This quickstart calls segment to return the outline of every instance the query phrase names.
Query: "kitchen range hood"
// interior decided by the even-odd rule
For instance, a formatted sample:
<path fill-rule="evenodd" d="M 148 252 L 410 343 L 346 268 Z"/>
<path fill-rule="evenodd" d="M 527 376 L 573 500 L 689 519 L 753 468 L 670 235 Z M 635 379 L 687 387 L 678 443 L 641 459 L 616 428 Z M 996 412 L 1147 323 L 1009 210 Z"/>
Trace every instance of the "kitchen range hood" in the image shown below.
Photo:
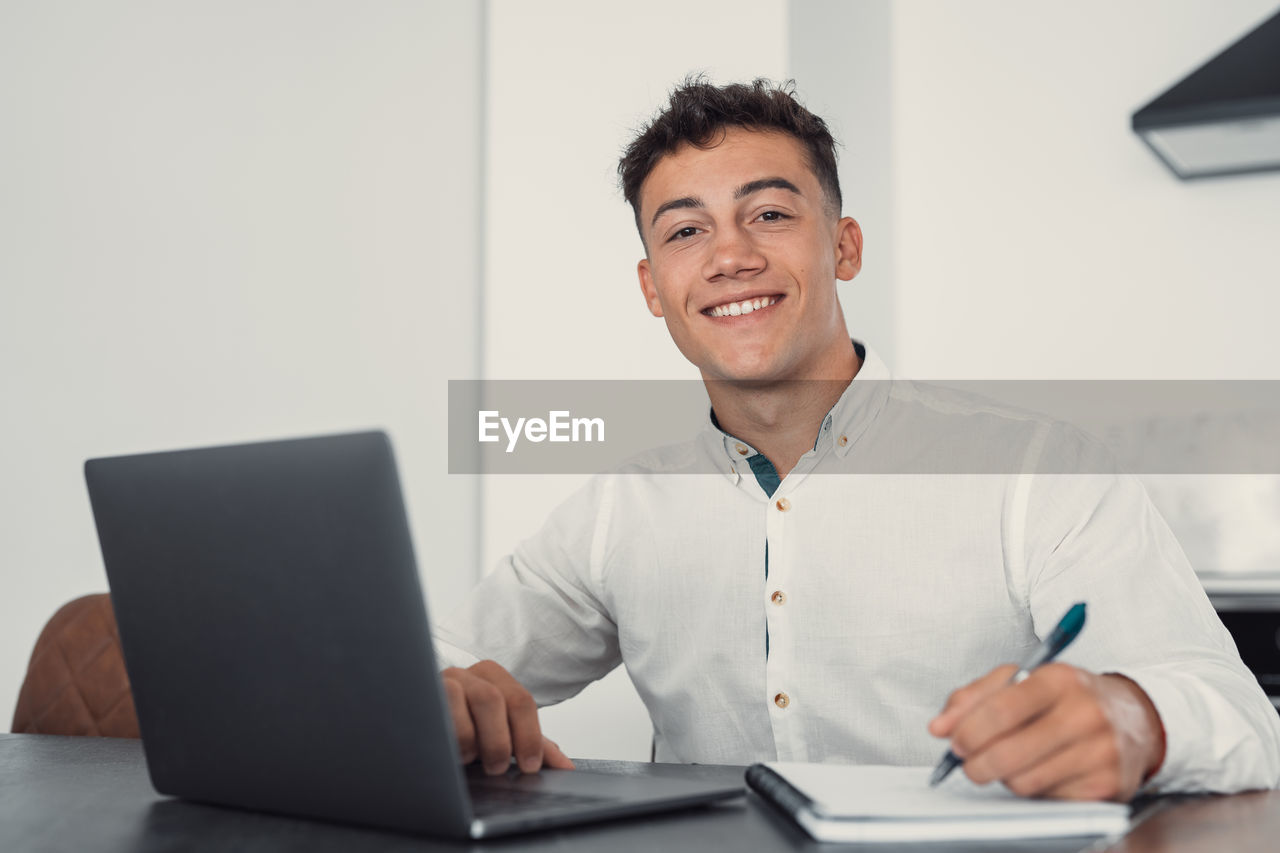
<path fill-rule="evenodd" d="M 1176 175 L 1183 179 L 1280 169 L 1280 11 L 1132 115 L 1132 128 Z"/>

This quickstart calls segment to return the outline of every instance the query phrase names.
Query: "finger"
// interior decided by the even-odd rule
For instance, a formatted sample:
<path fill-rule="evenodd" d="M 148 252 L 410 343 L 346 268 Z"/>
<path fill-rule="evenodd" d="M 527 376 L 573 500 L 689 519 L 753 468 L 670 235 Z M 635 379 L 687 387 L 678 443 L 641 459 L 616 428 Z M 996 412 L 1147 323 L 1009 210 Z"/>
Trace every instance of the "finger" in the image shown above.
<path fill-rule="evenodd" d="M 1061 696 L 1052 682 L 1034 682 L 1027 680 L 1021 684 L 1005 686 L 977 701 L 956 723 L 951 733 L 951 749 L 957 756 L 967 759 L 992 745 L 997 740 L 1011 735 L 1051 709 Z"/>
<path fill-rule="evenodd" d="M 463 681 L 468 706 L 475 728 L 478 751 L 487 773 L 494 775 L 505 772 L 509 766 L 512 747 L 504 697 L 499 689 L 487 680 L 473 676 Z"/>
<path fill-rule="evenodd" d="M 1055 799 L 1127 802 L 1131 799 L 1136 789 L 1125 790 L 1115 775 L 1106 771 L 1095 771 L 1066 781 L 1055 787 L 1044 795 Z"/>
<path fill-rule="evenodd" d="M 1023 796 L 1049 797 L 1064 799 L 1128 799 L 1136 789 L 1137 783 L 1128 784 L 1122 779 L 1115 759 L 1116 753 L 1114 742 L 1103 734 L 1087 739 L 1074 742 L 1023 772 L 1004 780 L 1004 784 L 1013 792 Z"/>
<path fill-rule="evenodd" d="M 1008 684 L 1009 679 L 1018 668 L 1012 664 L 1000 666 L 978 679 L 951 693 L 943 709 L 929 724 L 928 729 L 936 737 L 948 737 L 957 723 L 973 706 L 992 693 Z"/>
<path fill-rule="evenodd" d="M 1040 796 L 1054 799 L 1128 802 L 1136 791 L 1136 785 L 1126 788 L 1116 774 L 1107 769 L 1097 769 L 1092 772 L 1083 773 L 1063 780 L 1043 792 Z"/>
<path fill-rule="evenodd" d="M 536 703 L 529 692 L 508 672 L 496 662 L 484 661 L 472 668 L 472 672 L 495 686 L 503 696 L 511 746 L 521 770 L 526 773 L 535 773 L 540 769 L 543 758 L 543 747 Z"/>
<path fill-rule="evenodd" d="M 458 744 L 460 759 L 463 764 L 470 764 L 477 756 L 475 728 L 467 705 L 464 688 L 453 677 L 445 677 L 444 684 L 455 734 Z"/>
<path fill-rule="evenodd" d="M 517 684 L 516 689 L 506 695 L 507 715 L 515 756 L 522 772 L 527 773 L 536 773 L 541 768 L 543 757 L 543 740 L 538 719 L 536 703 L 528 692 Z"/>
<path fill-rule="evenodd" d="M 1079 719 L 1069 706 L 1059 704 L 1015 731 L 988 743 L 985 747 L 966 757 L 964 771 L 974 783 L 983 784 L 997 780 L 1009 781 L 1033 769 L 1072 744 L 1089 735 L 1078 725 Z M 1041 786 L 1026 792 L 1010 786 L 1012 790 L 1025 796 L 1037 796 L 1040 792 Z M 1038 780 L 1043 785 L 1044 780 L 1034 774 L 1028 778 Z"/>
<path fill-rule="evenodd" d="M 576 768 L 574 764 L 560 748 L 557 744 L 544 736 L 542 739 L 544 763 L 551 768 L 572 770 Z"/>

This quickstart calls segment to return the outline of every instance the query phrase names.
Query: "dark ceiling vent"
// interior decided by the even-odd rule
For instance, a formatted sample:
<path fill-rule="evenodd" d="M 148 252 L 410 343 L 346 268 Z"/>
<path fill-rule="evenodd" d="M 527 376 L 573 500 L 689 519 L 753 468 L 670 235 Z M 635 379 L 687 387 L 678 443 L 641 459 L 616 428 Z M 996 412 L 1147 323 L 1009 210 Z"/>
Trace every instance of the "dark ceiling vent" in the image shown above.
<path fill-rule="evenodd" d="M 1132 128 L 1177 176 L 1183 179 L 1280 169 L 1280 11 L 1132 115 Z"/>

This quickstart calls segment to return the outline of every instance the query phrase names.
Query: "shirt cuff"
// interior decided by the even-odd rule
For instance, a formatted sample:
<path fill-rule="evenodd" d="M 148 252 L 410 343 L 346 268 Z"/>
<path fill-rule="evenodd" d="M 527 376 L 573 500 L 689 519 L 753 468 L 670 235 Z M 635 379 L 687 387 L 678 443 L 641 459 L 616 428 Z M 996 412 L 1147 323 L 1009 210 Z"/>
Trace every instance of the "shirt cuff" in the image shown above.
<path fill-rule="evenodd" d="M 1111 671 L 1132 681 L 1146 694 L 1155 708 L 1163 730 L 1165 750 L 1162 761 L 1155 774 L 1145 781 L 1139 793 L 1151 793 L 1186 789 L 1184 775 L 1191 762 L 1191 752 L 1193 745 L 1187 742 L 1187 727 L 1178 722 L 1193 719 L 1194 714 L 1182 691 L 1164 679 L 1140 672 L 1120 669 Z"/>
<path fill-rule="evenodd" d="M 1110 671 L 1130 679 L 1144 691 L 1155 707 L 1165 734 L 1165 753 L 1163 762 L 1154 775 L 1141 788 L 1140 793 L 1201 792 L 1230 793 L 1254 787 L 1239 763 L 1239 751 L 1247 749 L 1252 736 L 1251 727 L 1230 706 L 1229 702 L 1212 687 L 1193 678 L 1185 679 L 1172 674 L 1136 670 L 1116 669 Z"/>

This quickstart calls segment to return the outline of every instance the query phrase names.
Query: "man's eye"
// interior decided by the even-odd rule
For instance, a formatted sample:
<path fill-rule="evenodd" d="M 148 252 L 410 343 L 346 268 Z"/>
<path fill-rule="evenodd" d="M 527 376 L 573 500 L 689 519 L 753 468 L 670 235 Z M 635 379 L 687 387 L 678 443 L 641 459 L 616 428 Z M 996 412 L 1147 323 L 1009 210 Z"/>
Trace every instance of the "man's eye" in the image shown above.
<path fill-rule="evenodd" d="M 695 235 L 698 229 L 694 227 L 690 226 L 681 229 L 675 232 L 668 240 L 671 241 L 686 239 Z"/>
<path fill-rule="evenodd" d="M 765 221 L 778 221 L 790 218 L 788 215 L 778 211 L 766 211 L 759 216 L 759 218 Z"/>

